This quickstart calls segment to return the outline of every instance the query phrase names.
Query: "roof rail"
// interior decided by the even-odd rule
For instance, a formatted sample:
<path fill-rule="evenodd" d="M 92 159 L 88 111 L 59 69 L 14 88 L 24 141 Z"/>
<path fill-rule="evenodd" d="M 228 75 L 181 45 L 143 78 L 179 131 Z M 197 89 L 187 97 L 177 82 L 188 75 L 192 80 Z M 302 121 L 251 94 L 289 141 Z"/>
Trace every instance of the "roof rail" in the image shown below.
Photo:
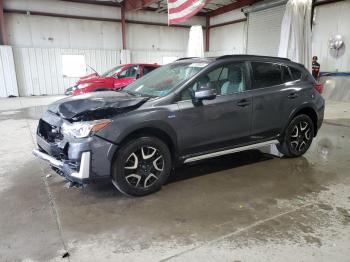
<path fill-rule="evenodd" d="M 216 57 L 216 60 L 219 60 L 229 58 L 237 57 L 239 55 L 224 55 L 222 56 Z"/>
<path fill-rule="evenodd" d="M 216 58 L 216 60 L 219 60 L 229 58 L 240 58 L 238 57 L 247 58 L 264 58 L 275 59 L 287 61 L 291 61 L 290 59 L 281 57 L 266 56 L 254 55 L 240 54 L 238 55 L 224 55 Z"/>
<path fill-rule="evenodd" d="M 184 57 L 180 58 L 174 61 L 177 61 L 189 59 L 200 58 L 198 57 Z"/>

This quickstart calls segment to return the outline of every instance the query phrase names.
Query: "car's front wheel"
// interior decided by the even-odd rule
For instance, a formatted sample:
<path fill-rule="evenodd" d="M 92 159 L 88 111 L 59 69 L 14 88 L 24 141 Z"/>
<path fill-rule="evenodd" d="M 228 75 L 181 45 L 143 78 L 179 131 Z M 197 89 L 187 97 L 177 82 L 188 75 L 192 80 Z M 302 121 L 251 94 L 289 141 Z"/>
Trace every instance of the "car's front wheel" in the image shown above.
<path fill-rule="evenodd" d="M 161 140 L 155 137 L 145 136 L 130 141 L 123 146 L 118 151 L 113 163 L 112 172 L 112 181 L 116 188 L 125 195 L 138 196 L 143 196 L 154 192 L 160 189 L 167 179 L 171 170 L 171 155 L 168 146 Z"/>
<path fill-rule="evenodd" d="M 287 157 L 298 157 L 304 154 L 309 148 L 312 142 L 314 135 L 314 125 L 312 121 L 309 116 L 302 114 L 292 119 L 285 131 L 283 139 L 278 147 L 280 152 Z"/>

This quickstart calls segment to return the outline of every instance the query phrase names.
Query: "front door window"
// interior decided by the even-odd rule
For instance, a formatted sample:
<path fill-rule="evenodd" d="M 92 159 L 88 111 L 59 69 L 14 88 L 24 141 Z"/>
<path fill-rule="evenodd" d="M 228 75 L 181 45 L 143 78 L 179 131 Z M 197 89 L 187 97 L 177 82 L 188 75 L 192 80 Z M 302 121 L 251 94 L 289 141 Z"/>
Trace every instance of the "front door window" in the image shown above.
<path fill-rule="evenodd" d="M 136 76 L 139 72 L 139 66 L 132 66 L 128 68 L 121 72 L 117 77 L 119 78 L 136 77 Z"/>

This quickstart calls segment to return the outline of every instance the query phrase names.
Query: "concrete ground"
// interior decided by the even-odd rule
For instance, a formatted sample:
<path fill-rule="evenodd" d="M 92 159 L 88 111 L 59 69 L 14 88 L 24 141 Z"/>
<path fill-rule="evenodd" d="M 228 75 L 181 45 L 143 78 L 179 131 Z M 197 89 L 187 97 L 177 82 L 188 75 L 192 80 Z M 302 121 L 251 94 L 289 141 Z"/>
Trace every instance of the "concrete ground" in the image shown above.
<path fill-rule="evenodd" d="M 349 261 L 350 253 L 350 103 L 328 102 L 325 122 L 306 156 L 295 159 L 280 159 L 255 151 L 243 152 L 213 159 L 179 168 L 173 173 L 169 182 L 160 192 L 143 198 L 128 198 L 122 195 L 108 183 L 91 185 L 83 189 L 70 188 L 62 178 L 54 174 L 46 165 L 33 157 L 31 151 L 35 146 L 34 136 L 38 118 L 48 103 L 54 101 L 58 97 L 0 99 L 0 261 L 183 261 Z"/>

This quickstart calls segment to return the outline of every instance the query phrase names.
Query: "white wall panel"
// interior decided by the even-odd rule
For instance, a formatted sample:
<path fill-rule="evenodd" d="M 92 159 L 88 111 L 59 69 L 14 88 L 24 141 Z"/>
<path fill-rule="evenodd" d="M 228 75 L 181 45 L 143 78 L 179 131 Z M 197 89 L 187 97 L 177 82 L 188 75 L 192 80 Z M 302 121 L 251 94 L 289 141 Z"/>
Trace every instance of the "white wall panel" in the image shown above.
<path fill-rule="evenodd" d="M 127 24 L 126 29 L 126 40 L 128 49 L 133 50 L 146 50 L 161 51 L 165 50 L 178 51 L 182 51 L 187 50 L 187 46 L 189 34 L 189 28 L 179 28 L 159 26 L 155 26 L 134 24 Z"/>
<path fill-rule="evenodd" d="M 7 9 L 44 12 L 55 13 L 69 15 L 73 15 L 95 17 L 103 18 L 120 19 L 121 17 L 120 7 L 103 6 L 101 5 L 96 5 L 77 3 L 67 1 L 47 0 L 4 0 L 4 8 Z"/>
<path fill-rule="evenodd" d="M 60 18 L 41 16 L 30 16 L 19 14 L 5 14 L 5 20 L 10 43 L 14 46 L 21 47 L 63 48 L 88 49 L 120 49 L 122 46 L 121 31 L 121 27 L 120 23 L 86 20 L 76 19 Z"/>
<path fill-rule="evenodd" d="M 180 58 L 186 56 L 186 52 L 182 51 L 174 52 L 176 51 L 163 51 L 137 50 L 133 50 L 131 53 L 131 62 L 134 63 L 149 63 L 154 64 L 152 63 L 162 64 L 163 62 L 163 57 L 176 57 Z"/>
<path fill-rule="evenodd" d="M 350 1 L 345 1 L 341 2 L 315 7 L 315 23 L 313 27 L 312 38 L 312 43 L 313 53 L 311 54 L 318 56 L 321 67 L 321 71 L 350 71 L 350 52 L 349 48 L 350 44 Z M 329 38 L 335 34 L 339 34 L 343 35 L 345 43 L 345 52 L 339 52 L 340 56 L 332 56 L 329 51 L 328 44 Z"/>
<path fill-rule="evenodd" d="M 210 31 L 210 38 L 209 49 L 210 53 L 214 56 L 232 54 L 240 54 L 245 53 L 245 28 L 246 22 L 241 22 L 239 23 L 217 27 L 212 28 Z"/>
<path fill-rule="evenodd" d="M 15 71 L 15 70 L 12 47 L 8 46 L 0 46 L 0 97 L 7 97 L 11 95 L 16 96 L 18 96 L 18 89 Z"/>
<path fill-rule="evenodd" d="M 210 18 L 210 25 L 214 25 L 222 23 L 230 22 L 232 21 L 246 18 L 246 17 L 243 12 L 239 9 L 237 9 L 220 15 L 215 16 Z"/>
<path fill-rule="evenodd" d="M 84 55 L 86 63 L 94 68 L 101 73 L 120 63 L 120 55 L 118 50 L 89 50 L 69 49 L 47 48 L 14 48 L 14 53 L 20 96 L 63 94 L 68 87 L 73 85 L 79 78 L 64 77 L 62 71 L 62 55 Z M 91 70 L 87 70 L 87 73 L 91 73 Z"/>

